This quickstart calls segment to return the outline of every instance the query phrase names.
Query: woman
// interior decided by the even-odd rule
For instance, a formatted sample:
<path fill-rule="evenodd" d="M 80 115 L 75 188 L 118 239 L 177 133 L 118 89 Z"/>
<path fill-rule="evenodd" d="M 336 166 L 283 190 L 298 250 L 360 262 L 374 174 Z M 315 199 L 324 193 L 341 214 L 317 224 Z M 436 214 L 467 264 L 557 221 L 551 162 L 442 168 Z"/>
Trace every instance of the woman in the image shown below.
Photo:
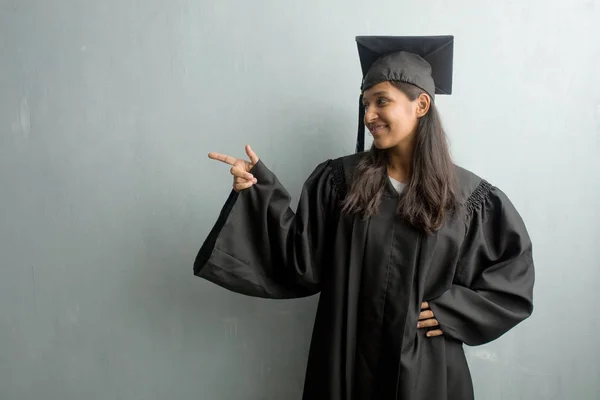
<path fill-rule="evenodd" d="M 434 102 L 435 93 L 451 92 L 452 37 L 358 37 L 364 76 L 362 88 L 363 121 L 374 137 L 371 150 L 321 163 L 305 182 L 295 214 L 290 208 L 290 196 L 274 175 L 247 145 L 248 162 L 212 152 L 209 157 L 230 164 L 235 186 L 219 218 L 199 252 L 193 273 L 235 292 L 263 298 L 297 298 L 320 293 L 305 381 L 304 399 L 334 400 L 401 399 L 418 400 L 473 399 L 473 387 L 462 345 L 480 345 L 496 339 L 531 315 L 534 278 L 531 242 L 521 217 L 504 193 L 476 175 L 453 164 Z M 363 143 L 359 129 L 359 151 Z"/>

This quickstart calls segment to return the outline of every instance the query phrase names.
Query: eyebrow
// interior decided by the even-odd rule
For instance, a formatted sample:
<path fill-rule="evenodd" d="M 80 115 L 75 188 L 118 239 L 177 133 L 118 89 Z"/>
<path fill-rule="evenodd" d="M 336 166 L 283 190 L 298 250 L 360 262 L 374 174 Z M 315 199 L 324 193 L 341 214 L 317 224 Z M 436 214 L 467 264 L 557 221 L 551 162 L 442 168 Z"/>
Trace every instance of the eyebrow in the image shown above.
<path fill-rule="evenodd" d="M 383 90 L 376 92 L 369 96 L 370 97 L 377 97 L 383 95 L 389 95 L 389 93 L 387 91 Z M 366 98 L 367 97 L 363 96 L 363 104 L 364 102 Z"/>
<path fill-rule="evenodd" d="M 374 93 L 370 96 L 368 97 L 376 97 L 382 95 L 388 95 L 388 92 L 384 90 L 379 91 Z"/>

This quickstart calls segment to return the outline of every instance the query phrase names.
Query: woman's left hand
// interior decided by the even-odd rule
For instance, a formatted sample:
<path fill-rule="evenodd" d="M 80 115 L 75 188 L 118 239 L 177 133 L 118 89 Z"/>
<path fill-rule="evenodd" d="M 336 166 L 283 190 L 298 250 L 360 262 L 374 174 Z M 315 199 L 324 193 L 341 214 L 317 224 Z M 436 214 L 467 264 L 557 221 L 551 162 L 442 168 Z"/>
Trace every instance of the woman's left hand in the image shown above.
<path fill-rule="evenodd" d="M 424 328 L 428 328 L 439 327 L 439 323 L 436 318 L 428 303 L 424 301 L 421 306 L 421 310 L 417 327 L 420 329 Z M 443 331 L 440 329 L 434 329 L 427 332 L 427 337 L 434 337 L 443 335 Z"/>

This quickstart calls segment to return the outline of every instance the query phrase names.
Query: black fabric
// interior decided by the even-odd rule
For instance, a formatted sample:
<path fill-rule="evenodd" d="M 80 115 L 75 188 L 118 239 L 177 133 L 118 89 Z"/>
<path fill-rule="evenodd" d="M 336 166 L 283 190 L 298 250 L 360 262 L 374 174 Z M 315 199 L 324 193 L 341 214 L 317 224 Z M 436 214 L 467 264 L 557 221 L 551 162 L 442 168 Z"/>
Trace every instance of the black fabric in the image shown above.
<path fill-rule="evenodd" d="M 258 181 L 253 187 L 230 197 L 211 233 L 201 248 L 194 265 L 194 274 L 238 293 L 266 298 L 294 298 L 320 293 L 305 379 L 304 400 L 359 400 L 382 399 L 436 400 L 473 399 L 473 387 L 462 344 L 479 345 L 497 339 L 532 313 L 534 274 L 531 242 L 518 212 L 503 192 L 465 169 L 457 168 L 465 210 L 449 218 L 443 228 L 435 235 L 423 235 L 396 215 L 398 196 L 391 185 L 383 196 L 379 215 L 366 219 L 342 215 L 340 205 L 356 164 L 363 153 L 321 163 L 305 182 L 295 214 L 290 208 L 289 194 L 269 169 L 260 161 L 251 171 Z M 429 301 L 445 333 L 442 337 L 428 338 L 425 330 L 416 329 L 421 301 Z"/>
<path fill-rule="evenodd" d="M 397 81 L 410 83 L 426 91 L 433 99 L 436 94 L 452 94 L 454 37 L 450 35 L 443 36 L 357 36 L 356 39 L 361 65 L 363 80 L 361 87 L 362 92 L 376 84 L 385 81 Z"/>

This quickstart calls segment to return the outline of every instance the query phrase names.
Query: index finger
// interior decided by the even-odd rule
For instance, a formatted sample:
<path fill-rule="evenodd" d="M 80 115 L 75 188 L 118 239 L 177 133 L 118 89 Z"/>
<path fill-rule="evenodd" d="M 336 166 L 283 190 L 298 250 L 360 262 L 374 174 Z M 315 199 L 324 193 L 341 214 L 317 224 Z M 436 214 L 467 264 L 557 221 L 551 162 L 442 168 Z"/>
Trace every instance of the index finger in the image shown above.
<path fill-rule="evenodd" d="M 211 152 L 208 155 L 209 158 L 223 162 L 233 166 L 237 160 L 236 158 L 223 154 Z"/>
<path fill-rule="evenodd" d="M 257 163 L 259 160 L 258 156 L 254 152 L 251 148 L 250 145 L 246 145 L 246 152 L 251 161 L 251 162 L 253 165 Z"/>
<path fill-rule="evenodd" d="M 422 302 L 421 308 L 424 309 L 429 309 L 430 307 L 429 308 L 429 303 L 427 302 Z"/>

